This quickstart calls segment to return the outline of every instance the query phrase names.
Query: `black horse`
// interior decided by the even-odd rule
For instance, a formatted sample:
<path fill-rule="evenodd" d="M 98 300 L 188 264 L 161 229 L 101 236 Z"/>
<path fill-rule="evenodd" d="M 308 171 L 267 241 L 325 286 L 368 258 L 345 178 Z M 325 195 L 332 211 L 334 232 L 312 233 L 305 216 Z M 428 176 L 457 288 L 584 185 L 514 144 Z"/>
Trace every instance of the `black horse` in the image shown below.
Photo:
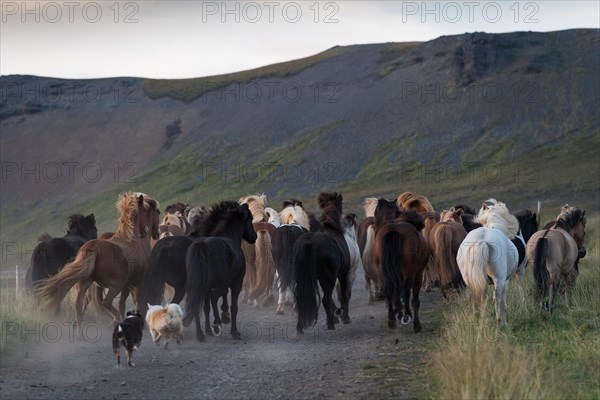
<path fill-rule="evenodd" d="M 200 232 L 201 237 L 193 242 L 187 251 L 186 260 L 187 283 L 186 281 L 187 309 L 183 325 L 188 326 L 195 317 L 196 324 L 196 336 L 199 341 L 204 341 L 205 337 L 202 330 L 198 311 L 204 307 L 207 330 L 209 325 L 215 335 L 220 335 L 222 322 L 219 316 L 217 306 L 218 297 L 225 297 L 231 288 L 231 328 L 230 333 L 235 340 L 240 339 L 240 334 L 237 328 L 238 297 L 241 291 L 245 272 L 245 261 L 241 246 L 242 238 L 250 243 L 255 243 L 257 236 L 252 225 L 252 216 L 246 203 L 242 205 L 233 201 L 225 201 L 213 205 L 202 225 Z M 210 326 L 210 309 L 211 304 L 214 312 L 214 325 Z"/>
<path fill-rule="evenodd" d="M 539 222 L 536 213 L 534 213 L 528 209 L 522 209 L 512 213 L 517 219 L 519 223 L 519 230 L 516 237 L 511 240 L 517 249 L 519 258 L 518 265 L 519 266 L 517 271 L 520 277 L 524 278 L 525 267 L 527 263 L 526 256 L 526 244 L 534 233 L 538 231 Z"/>
<path fill-rule="evenodd" d="M 29 269 L 27 270 L 26 277 L 27 288 L 32 291 L 44 280 L 57 274 L 65 264 L 73 260 L 81 246 L 89 240 L 97 239 L 97 231 L 95 218 L 93 214 L 88 215 L 87 217 L 80 214 L 71 214 L 67 220 L 67 234 L 61 238 L 53 238 L 46 233 L 41 235 L 38 239 L 38 243 L 33 252 Z"/>
<path fill-rule="evenodd" d="M 335 306 L 332 295 L 337 279 L 340 283 L 342 312 L 340 317 L 345 324 L 350 322 L 348 311 L 351 288 L 349 282 L 350 258 L 342 224 L 342 195 L 337 193 L 320 193 L 317 200 L 319 207 L 322 211 L 320 232 L 306 232 L 296 240 L 293 251 L 295 278 L 294 292 L 298 315 L 297 330 L 299 334 L 303 333 L 303 329 L 316 323 L 318 317 L 319 303 L 318 286 L 320 285 L 323 291 L 322 301 L 327 317 L 327 329 L 335 329 Z"/>

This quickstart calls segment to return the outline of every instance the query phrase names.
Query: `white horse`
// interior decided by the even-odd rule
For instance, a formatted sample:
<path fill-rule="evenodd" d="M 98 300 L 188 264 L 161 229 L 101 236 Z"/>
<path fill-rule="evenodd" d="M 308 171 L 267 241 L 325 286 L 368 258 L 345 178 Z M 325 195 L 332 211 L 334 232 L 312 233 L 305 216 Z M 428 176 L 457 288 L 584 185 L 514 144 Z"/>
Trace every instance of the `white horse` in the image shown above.
<path fill-rule="evenodd" d="M 494 299 L 497 322 L 506 324 L 507 294 L 508 281 L 516 272 L 519 258 L 517 249 L 513 243 L 509 240 L 514 238 L 519 228 L 517 219 L 511 215 L 505 205 L 492 199 L 484 202 L 476 220 L 482 227 L 469 232 L 459 248 L 457 255 L 457 262 L 464 280 L 470 290 L 471 298 L 479 309 L 486 297 L 488 278 L 494 283 Z"/>
<path fill-rule="evenodd" d="M 344 237 L 348 246 L 350 258 L 349 284 L 350 288 L 352 287 L 356 277 L 356 272 L 360 266 L 364 270 L 359 247 L 357 241 L 356 232 L 357 234 L 357 225 L 356 220 L 357 216 L 354 214 L 348 214 L 343 218 L 342 223 L 344 230 Z M 337 288 L 338 294 L 338 298 L 341 302 L 341 296 L 339 282 Z"/>

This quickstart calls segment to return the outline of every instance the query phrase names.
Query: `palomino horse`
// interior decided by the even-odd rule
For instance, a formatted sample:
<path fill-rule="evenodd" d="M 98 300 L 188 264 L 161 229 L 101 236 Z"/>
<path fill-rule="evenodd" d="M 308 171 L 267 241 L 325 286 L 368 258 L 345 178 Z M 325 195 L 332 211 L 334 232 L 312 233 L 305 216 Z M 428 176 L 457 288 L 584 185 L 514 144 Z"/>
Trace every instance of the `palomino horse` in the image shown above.
<path fill-rule="evenodd" d="M 414 332 L 421 331 L 419 312 L 420 303 L 419 296 L 422 283 L 423 273 L 429 259 L 429 253 L 425 239 L 421 232 L 424 226 L 422 217 L 413 211 L 400 212 L 397 204 L 380 198 L 375 213 L 375 242 L 374 251 L 376 263 L 381 265 L 383 280 L 383 290 L 387 301 L 388 311 L 388 328 L 396 328 L 396 314 L 403 324 L 408 324 L 413 317 L 410 309 L 412 292 L 412 306 L 414 314 L 413 325 Z M 404 313 L 401 309 L 404 304 Z"/>
<path fill-rule="evenodd" d="M 74 261 L 65 265 L 59 273 L 49 279 L 37 291 L 44 310 L 59 305 L 73 285 L 79 284 L 75 300 L 76 326 L 80 326 L 83 315 L 85 295 L 92 284 L 97 283 L 100 292 L 102 288 L 108 288 L 108 292 L 101 306 L 114 317 L 115 321 L 123 318 L 124 300 L 130 287 L 132 291 L 135 307 L 139 309 L 138 296 L 139 286 L 144 273 L 150 252 L 150 237 L 148 233 L 148 217 L 158 212 L 159 203 L 143 194 L 124 193 L 120 196 L 117 206 L 120 215 L 118 231 L 108 240 L 90 240 L 80 248 Z M 121 292 L 121 313 L 112 306 L 112 301 Z M 154 238 L 158 238 L 158 228 L 150 232 Z"/>
<path fill-rule="evenodd" d="M 335 329 L 335 307 L 332 296 L 337 279 L 340 283 L 342 297 L 341 302 L 341 319 L 343 323 L 349 323 L 349 299 L 351 295 L 351 289 L 349 282 L 350 258 L 342 224 L 342 195 L 337 193 L 320 193 L 317 199 L 319 207 L 322 211 L 320 232 L 306 232 L 298 238 L 294 245 L 294 267 L 295 279 L 294 294 L 298 314 L 297 327 L 297 333 L 302 334 L 305 327 L 313 325 L 317 321 L 319 306 L 318 286 L 320 285 L 323 291 L 322 301 L 327 317 L 327 329 Z"/>
<path fill-rule="evenodd" d="M 187 230 L 186 221 L 182 214 L 178 210 L 173 213 L 165 213 L 161 226 L 159 224 L 160 239 L 167 237 L 174 236 L 184 236 Z"/>
<path fill-rule="evenodd" d="M 94 214 L 91 214 L 86 217 L 80 214 L 73 214 L 68 217 L 67 224 L 67 233 L 64 237 L 58 238 L 53 238 L 47 234 L 42 234 L 38 239 L 38 243 L 33 252 L 30 266 L 26 274 L 26 282 L 29 289 L 34 289 L 44 280 L 58 273 L 67 262 L 72 261 L 80 247 L 86 242 L 93 239 L 97 239 L 97 230 Z"/>
<path fill-rule="evenodd" d="M 452 208 L 449 210 L 443 210 L 440 214 L 440 222 L 434 225 L 429 235 L 429 243 L 431 258 L 431 274 L 434 279 L 438 281 L 443 295 L 446 300 L 449 298 L 449 289 L 453 288 L 458 289 L 465 285 L 456 261 L 457 251 L 467 234 L 463 226 L 461 217 L 462 213 L 462 209 L 456 210 Z"/>
<path fill-rule="evenodd" d="M 536 232 L 527 243 L 527 254 L 529 259 L 533 261 L 533 271 L 537 289 L 537 296 L 541 304 L 548 312 L 552 312 L 554 298 L 561 282 L 564 278 L 567 295 L 571 293 L 574 287 L 576 278 L 578 274 L 577 261 L 583 247 L 586 221 L 585 212 L 575 207 L 564 205 L 556 221 L 551 228 Z"/>
<path fill-rule="evenodd" d="M 266 221 L 265 207 L 267 202 L 267 196 L 263 194 L 243 197 L 239 200 L 239 204 L 247 204 L 253 216 L 253 225 L 257 234 L 257 238 L 255 244 L 243 243 L 242 248 L 244 253 L 246 265 L 246 275 L 244 279 L 244 287 L 243 291 L 245 300 L 255 308 L 258 307 L 258 303 L 259 299 L 265 296 L 265 306 L 271 305 L 274 301 L 274 296 L 272 290 L 275 274 L 275 268 L 272 254 L 271 237 L 276 227 Z"/>
<path fill-rule="evenodd" d="M 492 199 L 484 202 L 475 222 L 484 226 L 470 231 L 460 246 L 457 256 L 457 262 L 464 280 L 470 292 L 471 298 L 478 309 L 485 300 L 489 278 L 493 283 L 495 288 L 494 293 L 494 299 L 497 321 L 506 325 L 506 304 L 508 280 L 515 274 L 518 264 L 518 250 L 510 240 L 515 238 L 519 228 L 517 218 L 511 215 L 505 205 Z"/>
<path fill-rule="evenodd" d="M 366 284 L 366 288 L 368 292 L 368 304 L 373 304 L 377 298 L 381 296 L 382 290 L 382 282 L 380 266 L 375 264 L 374 256 L 373 255 L 375 212 L 378 202 L 378 198 L 366 198 L 364 202 L 365 218 L 359 225 L 357 229 L 357 242 L 361 254 Z"/>
<path fill-rule="evenodd" d="M 222 322 L 219 316 L 217 306 L 218 298 L 227 296 L 228 290 L 231 290 L 231 328 L 230 333 L 234 339 L 241 339 L 237 326 L 238 298 L 242 288 L 245 270 L 244 256 L 241 247 L 242 239 L 251 244 L 256 241 L 257 235 L 253 228 L 252 217 L 247 204 L 242 204 L 232 201 L 224 201 L 213 206 L 203 223 L 200 233 L 201 237 L 193 242 L 187 251 L 186 260 L 187 283 L 186 281 L 187 309 L 183 323 L 187 327 L 194 318 L 196 322 L 196 336 L 198 341 L 204 341 L 205 337 L 201 328 L 199 312 L 204 307 L 207 332 L 209 325 L 216 336 L 220 335 Z M 214 324 L 210 325 L 210 308 L 212 304 L 214 315 Z"/>
<path fill-rule="evenodd" d="M 310 228 L 308 215 L 303 209 L 300 201 L 293 200 L 284 202 L 284 207 L 278 215 L 280 223 L 279 227 L 275 230 L 272 236 L 273 256 L 277 277 L 279 294 L 277 310 L 277 314 L 283 314 L 285 304 L 292 305 L 294 300 L 290 288 L 293 287 L 294 281 L 293 254 L 294 244 L 299 237 L 304 233 L 309 232 Z"/>

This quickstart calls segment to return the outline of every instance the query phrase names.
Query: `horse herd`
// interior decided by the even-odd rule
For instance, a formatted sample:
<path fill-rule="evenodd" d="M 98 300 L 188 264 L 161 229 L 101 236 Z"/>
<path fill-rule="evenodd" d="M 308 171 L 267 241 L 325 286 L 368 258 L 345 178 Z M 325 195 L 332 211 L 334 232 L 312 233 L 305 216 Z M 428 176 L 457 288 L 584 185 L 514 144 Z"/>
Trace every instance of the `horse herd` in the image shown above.
<path fill-rule="evenodd" d="M 466 286 L 476 307 L 484 303 L 488 286 L 492 283 L 497 322 L 506 324 L 507 283 L 515 274 L 523 277 L 528 260 L 532 263 L 538 302 L 551 313 L 555 296 L 564 281 L 567 294 L 572 290 L 578 271 L 578 260 L 584 256 L 585 211 L 565 204 L 555 220 L 540 230 L 538 216 L 530 210 L 520 210 L 511 214 L 504 203 L 491 199 L 484 202 L 479 211 L 462 204 L 437 213 L 426 197 L 405 191 L 395 200 L 365 198 L 365 217 L 359 225 L 355 214 L 343 215 L 343 199 L 340 193 L 320 193 L 317 198 L 321 218 L 306 212 L 302 202 L 296 199 L 285 201 L 280 212 L 266 206 L 266 195 L 245 196 L 238 201 L 221 201 L 209 209 L 177 203 L 167 207 L 161 224 L 159 202 L 142 193 L 123 193 L 118 198 L 119 226 L 115 233 L 97 234 L 94 215 L 72 214 L 68 220 L 68 234 L 61 238 L 42 235 L 33 253 L 27 281 L 42 309 L 60 309 L 60 304 L 73 287 L 75 294 L 75 326 L 79 327 L 87 305 L 93 302 L 99 314 L 112 316 L 114 322 L 124 318 L 127 297 L 131 295 L 135 309 L 145 314 L 148 305 L 164 303 L 164 297 L 171 297 L 169 302 L 180 303 L 186 297 L 184 326 L 195 320 L 197 340 L 205 341 L 199 313 L 204 309 L 206 334 L 220 335 L 224 324 L 231 324 L 230 333 L 235 340 L 241 338 L 237 325 L 238 299 L 257 307 L 261 300 L 267 307 L 274 303 L 273 287 L 279 290 L 277 314 L 284 313 L 285 305 L 296 305 L 298 334 L 316 323 L 321 302 L 325 311 L 327 329 L 335 329 L 336 322 L 350 323 L 349 302 L 356 272 L 362 265 L 371 303 L 378 299 L 386 299 L 389 328 L 412 322 L 414 331 L 420 332 L 419 309 L 421 288 L 439 287 L 446 300 Z M 119 295 L 119 310 L 113 306 L 113 300 Z M 334 299 L 335 284 L 340 308 Z"/>

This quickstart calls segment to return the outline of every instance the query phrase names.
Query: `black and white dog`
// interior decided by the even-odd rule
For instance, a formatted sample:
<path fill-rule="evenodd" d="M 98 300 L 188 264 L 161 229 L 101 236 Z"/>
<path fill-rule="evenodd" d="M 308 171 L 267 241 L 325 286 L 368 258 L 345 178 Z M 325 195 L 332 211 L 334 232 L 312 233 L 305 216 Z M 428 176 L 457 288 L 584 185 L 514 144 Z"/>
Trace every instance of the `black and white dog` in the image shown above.
<path fill-rule="evenodd" d="M 127 317 L 120 323 L 115 326 L 112 339 L 113 351 L 116 357 L 118 368 L 120 365 L 120 347 L 121 343 L 125 347 L 127 355 L 127 361 L 129 366 L 136 366 L 131 361 L 133 351 L 138 349 L 141 343 L 144 324 L 144 320 L 139 311 L 130 312 L 127 312 Z"/>

